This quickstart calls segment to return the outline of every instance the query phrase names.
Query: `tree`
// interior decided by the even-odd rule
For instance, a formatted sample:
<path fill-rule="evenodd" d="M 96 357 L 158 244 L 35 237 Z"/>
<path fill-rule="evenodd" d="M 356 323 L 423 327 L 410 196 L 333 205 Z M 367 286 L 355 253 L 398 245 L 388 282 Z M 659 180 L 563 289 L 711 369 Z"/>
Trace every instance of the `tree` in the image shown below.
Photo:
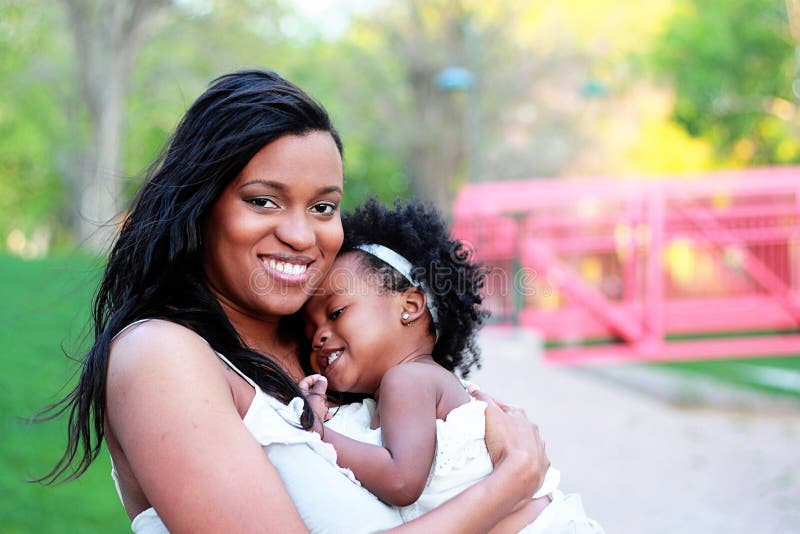
<path fill-rule="evenodd" d="M 515 14 L 513 6 L 465 0 L 406 0 L 394 3 L 387 9 L 372 13 L 357 22 L 347 38 L 352 49 L 360 50 L 359 84 L 342 97 L 360 110 L 358 115 L 372 117 L 371 125 L 350 126 L 356 129 L 372 128 L 375 139 L 401 156 L 414 194 L 433 202 L 443 211 L 449 211 L 451 199 L 458 185 L 466 180 L 468 175 L 479 176 L 486 139 L 507 114 L 503 111 L 525 86 L 521 81 L 531 69 L 525 66 L 510 77 L 507 73 L 522 65 L 512 51 L 514 47 L 506 31 Z M 468 76 L 452 84 L 444 77 L 449 72 Z"/>
<path fill-rule="evenodd" d="M 97 0 L 63 0 L 64 11 L 43 0 L 0 1 L 0 74 L 10 97 L 0 101 L 0 133 L 5 141 L 0 146 L 0 247 L 13 240 L 16 254 L 45 254 L 54 239 L 65 245 L 76 242 L 94 250 L 104 247 L 114 230 L 110 222 L 123 208 L 190 102 L 203 91 L 211 79 L 225 72 L 250 67 L 272 68 L 300 84 L 330 109 L 346 141 L 347 206 L 351 206 L 373 193 L 388 201 L 405 190 L 406 180 L 400 160 L 371 136 L 369 128 L 348 128 L 344 121 L 351 113 L 336 92 L 349 84 L 340 69 L 319 66 L 351 62 L 359 53 L 337 43 L 321 40 L 310 30 L 308 36 L 287 38 L 281 28 L 283 19 L 293 12 L 274 0 L 218 0 L 214 2 L 183 2 L 115 3 Z M 30 247 L 33 234 L 45 236 L 43 246 Z"/>
<path fill-rule="evenodd" d="M 69 18 L 77 56 L 77 72 L 81 98 L 88 114 L 91 132 L 91 136 L 76 183 L 78 190 L 77 234 L 79 242 L 91 250 L 99 251 L 108 246 L 116 229 L 113 223 L 121 209 L 120 158 L 125 96 L 136 53 L 146 32 L 152 29 L 153 20 L 167 4 L 167 0 L 63 0 Z"/>
<path fill-rule="evenodd" d="M 800 161 L 800 143 L 797 139 L 800 125 L 800 112 L 791 88 L 798 71 L 786 8 L 794 3 L 783 0 L 684 0 L 666 27 L 650 56 L 655 72 L 674 87 L 676 94 L 674 117 L 690 134 L 708 139 L 715 147 L 719 159 L 741 164 L 786 163 Z"/>
<path fill-rule="evenodd" d="M 561 2 L 487 2 L 475 0 L 404 0 L 360 20 L 347 37 L 363 57 L 358 69 L 358 83 L 349 83 L 346 98 L 356 116 L 372 118 L 372 123 L 383 126 L 372 134 L 402 157 L 415 193 L 447 211 L 452 196 L 465 179 L 492 180 L 519 179 L 584 172 L 588 167 L 577 165 L 589 146 L 605 143 L 595 116 L 612 123 L 619 109 L 631 108 L 619 95 L 640 81 L 630 74 L 627 55 L 657 29 L 669 9 L 663 2 L 639 2 L 635 0 L 565 0 Z M 466 67 L 475 76 L 472 91 L 443 91 L 436 78 L 450 66 Z M 601 173 L 607 158 L 599 158 L 590 170 Z M 594 87 L 597 92 L 614 92 L 600 97 L 588 90 Z M 636 129 L 633 116 L 626 126 L 629 131 Z M 619 151 L 626 147 L 604 147 Z M 349 128 L 364 130 L 364 125 Z"/>

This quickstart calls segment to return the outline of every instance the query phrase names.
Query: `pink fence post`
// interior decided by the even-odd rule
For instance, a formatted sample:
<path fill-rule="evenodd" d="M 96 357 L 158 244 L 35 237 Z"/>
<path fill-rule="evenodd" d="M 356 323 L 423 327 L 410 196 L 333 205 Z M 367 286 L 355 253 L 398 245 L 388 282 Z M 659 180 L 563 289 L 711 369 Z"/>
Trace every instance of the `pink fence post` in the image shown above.
<path fill-rule="evenodd" d="M 793 240 L 788 248 L 789 260 L 794 267 L 793 270 L 790 265 L 789 283 L 792 290 L 792 294 L 795 302 L 800 303 L 800 186 L 794 190 L 796 211 L 794 215 L 794 225 Z"/>
<path fill-rule="evenodd" d="M 642 351 L 649 352 L 657 350 L 664 341 L 664 273 L 663 269 L 664 259 L 664 229 L 665 219 L 664 215 L 665 191 L 661 186 L 651 186 L 646 193 L 647 221 L 649 230 L 646 263 L 646 282 L 643 312 L 645 317 L 646 327 L 646 335 L 643 341 Z"/>

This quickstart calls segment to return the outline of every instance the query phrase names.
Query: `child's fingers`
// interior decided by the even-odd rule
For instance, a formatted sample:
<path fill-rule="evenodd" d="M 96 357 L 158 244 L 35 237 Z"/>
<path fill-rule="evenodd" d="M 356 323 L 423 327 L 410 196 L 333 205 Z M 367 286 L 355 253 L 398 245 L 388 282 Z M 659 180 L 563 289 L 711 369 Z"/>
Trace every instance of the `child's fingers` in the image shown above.
<path fill-rule="evenodd" d="M 298 384 L 299 388 L 305 396 L 315 394 L 325 396 L 327 389 L 327 380 L 323 375 L 317 374 L 304 377 Z"/>
<path fill-rule="evenodd" d="M 308 394 L 315 394 L 320 395 L 324 397 L 326 393 L 328 384 L 326 378 L 322 375 L 312 375 L 315 379 L 315 380 L 310 389 Z"/>
<path fill-rule="evenodd" d="M 310 388 L 312 384 L 311 380 L 312 376 L 307 376 L 302 379 L 298 382 L 298 386 L 302 393 L 307 396 Z"/>

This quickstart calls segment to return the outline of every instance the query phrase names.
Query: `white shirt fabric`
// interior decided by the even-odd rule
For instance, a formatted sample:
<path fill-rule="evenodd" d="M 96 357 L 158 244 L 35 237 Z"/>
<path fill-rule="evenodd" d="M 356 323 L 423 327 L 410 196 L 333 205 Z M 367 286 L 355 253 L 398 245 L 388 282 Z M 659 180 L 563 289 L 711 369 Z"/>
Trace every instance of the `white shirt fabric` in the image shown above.
<path fill-rule="evenodd" d="M 303 404 L 301 399 L 296 398 L 286 405 L 263 392 L 252 380 L 241 372 L 223 356 L 218 356 L 255 388 L 255 395 L 243 420 L 246 427 L 263 448 L 280 475 L 290 496 L 307 527 L 313 533 L 328 534 L 381 532 L 403 523 L 398 509 L 385 504 L 360 485 L 349 470 L 338 467 L 334 448 L 320 439 L 319 435 L 302 429 L 299 422 Z M 152 506 L 135 517 L 131 525 L 132 531 L 138 534 L 164 534 L 169 532 Z M 116 473 L 112 468 L 112 477 L 116 480 Z"/>
<path fill-rule="evenodd" d="M 484 439 L 485 433 L 485 402 L 472 400 L 450 411 L 445 420 L 436 419 L 436 451 L 428 478 L 422 493 L 417 501 L 400 509 L 403 520 L 410 521 L 437 507 L 490 474 L 493 467 Z M 356 403 L 332 409 L 336 414 L 326 423 L 327 427 L 354 439 L 382 447 L 380 428 L 371 430 L 370 426 L 376 407 L 375 400 L 366 399 L 361 403 Z M 534 498 L 552 494 L 558 487 L 561 473 L 551 466 L 547 472 L 541 488 L 535 493 Z"/>

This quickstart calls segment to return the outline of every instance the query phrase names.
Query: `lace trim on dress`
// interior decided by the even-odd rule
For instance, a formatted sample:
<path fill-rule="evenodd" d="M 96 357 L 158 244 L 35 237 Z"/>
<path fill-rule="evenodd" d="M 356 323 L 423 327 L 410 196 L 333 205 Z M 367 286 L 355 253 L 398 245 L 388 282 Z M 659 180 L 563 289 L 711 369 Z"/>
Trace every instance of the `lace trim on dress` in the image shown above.
<path fill-rule="evenodd" d="M 431 476 L 443 476 L 454 470 L 461 469 L 469 461 L 489 454 L 484 440 L 485 428 L 485 402 L 473 400 L 450 411 L 445 420 L 436 419 L 436 438 L 437 448 Z"/>

